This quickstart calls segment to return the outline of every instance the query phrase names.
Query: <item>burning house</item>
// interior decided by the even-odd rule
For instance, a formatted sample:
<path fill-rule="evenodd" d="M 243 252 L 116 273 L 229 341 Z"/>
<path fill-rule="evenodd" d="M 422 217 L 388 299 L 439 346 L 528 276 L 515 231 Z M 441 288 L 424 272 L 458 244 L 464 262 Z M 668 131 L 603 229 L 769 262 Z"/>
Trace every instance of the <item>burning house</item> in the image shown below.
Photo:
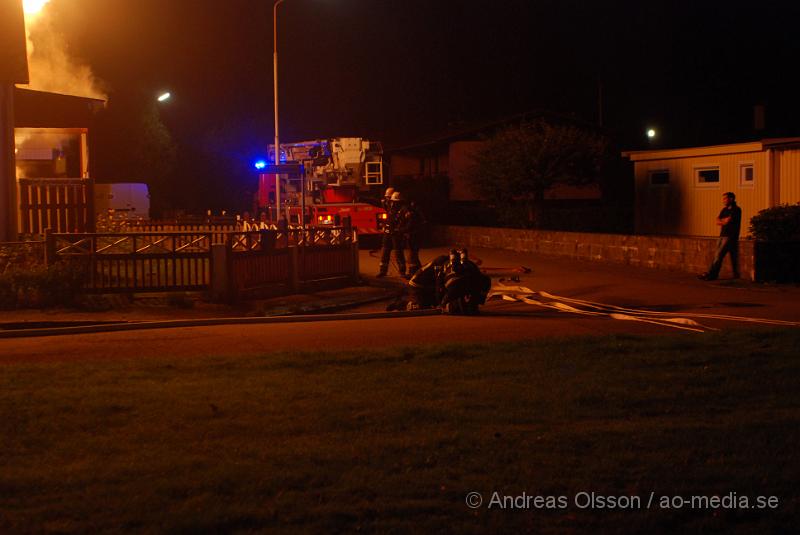
<path fill-rule="evenodd" d="M 0 5 L 0 46 L 0 125 L 2 132 L 0 147 L 0 210 L 0 240 L 14 240 L 20 234 L 42 234 L 47 227 L 57 232 L 90 231 L 94 229 L 93 184 L 88 171 L 88 134 L 93 115 L 106 104 L 102 98 L 75 96 L 70 94 L 98 95 L 90 86 L 93 81 L 86 68 L 73 65 L 66 55 L 65 48 L 54 33 L 46 43 L 32 43 L 30 29 L 34 24 L 47 24 L 47 18 L 41 14 L 48 0 L 22 3 L 15 0 L 4 0 Z M 23 89 L 14 84 L 29 84 Z M 36 45 L 38 54 L 32 54 Z"/>
<path fill-rule="evenodd" d="M 42 234 L 47 227 L 56 232 L 94 231 L 93 183 L 88 170 L 88 134 L 93 115 L 105 105 L 103 100 L 16 88 L 14 97 L 15 107 L 15 170 L 19 211 L 17 228 L 20 234 Z"/>

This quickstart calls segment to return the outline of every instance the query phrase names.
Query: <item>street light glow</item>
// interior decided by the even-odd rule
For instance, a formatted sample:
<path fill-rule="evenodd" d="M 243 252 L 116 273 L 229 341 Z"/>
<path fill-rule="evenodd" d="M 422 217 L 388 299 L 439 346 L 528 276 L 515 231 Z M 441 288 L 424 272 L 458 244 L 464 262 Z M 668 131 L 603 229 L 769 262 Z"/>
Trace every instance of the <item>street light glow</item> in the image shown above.
<path fill-rule="evenodd" d="M 648 129 L 646 133 L 648 138 L 653 139 L 656 135 L 656 130 L 651 128 L 649 129 Z"/>
<path fill-rule="evenodd" d="M 159 96 L 157 100 L 160 102 L 164 102 L 170 99 L 171 97 L 171 93 L 169 92 L 165 92 Z"/>

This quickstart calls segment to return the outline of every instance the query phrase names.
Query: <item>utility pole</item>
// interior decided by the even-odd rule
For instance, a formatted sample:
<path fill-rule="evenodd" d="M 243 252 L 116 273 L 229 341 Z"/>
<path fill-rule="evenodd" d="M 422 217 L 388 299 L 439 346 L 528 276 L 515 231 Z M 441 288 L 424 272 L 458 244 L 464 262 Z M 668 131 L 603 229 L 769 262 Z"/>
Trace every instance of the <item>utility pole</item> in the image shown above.
<path fill-rule="evenodd" d="M 278 60 L 277 37 L 277 6 L 285 0 L 275 0 L 273 7 L 273 69 L 274 91 L 274 138 L 275 154 L 274 163 L 276 166 L 280 165 L 279 116 L 278 83 Z M 280 189 L 280 174 L 276 173 L 275 178 L 276 224 L 280 219 L 281 204 Z"/>

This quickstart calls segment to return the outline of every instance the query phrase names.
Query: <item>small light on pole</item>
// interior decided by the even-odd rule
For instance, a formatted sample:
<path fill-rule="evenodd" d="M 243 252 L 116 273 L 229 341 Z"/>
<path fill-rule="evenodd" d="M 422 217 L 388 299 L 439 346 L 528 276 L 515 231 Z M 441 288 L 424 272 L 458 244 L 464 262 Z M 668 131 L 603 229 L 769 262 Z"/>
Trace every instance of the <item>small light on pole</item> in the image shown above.
<path fill-rule="evenodd" d="M 157 98 L 158 102 L 164 102 L 170 99 L 171 97 L 171 93 L 169 92 L 164 92 Z"/>
<path fill-rule="evenodd" d="M 649 128 L 646 133 L 647 137 L 651 140 L 655 138 L 657 134 L 656 130 L 652 128 Z"/>

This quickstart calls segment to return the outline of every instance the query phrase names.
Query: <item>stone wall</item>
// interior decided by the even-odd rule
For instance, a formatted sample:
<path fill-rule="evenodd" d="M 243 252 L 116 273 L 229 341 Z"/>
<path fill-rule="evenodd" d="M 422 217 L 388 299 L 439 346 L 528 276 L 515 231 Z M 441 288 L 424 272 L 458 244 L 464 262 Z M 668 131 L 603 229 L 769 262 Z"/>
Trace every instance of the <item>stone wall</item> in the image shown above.
<path fill-rule="evenodd" d="M 470 247 L 481 247 L 564 256 L 579 259 L 660 269 L 676 270 L 699 274 L 707 270 L 714 256 L 717 239 L 708 237 L 650 236 L 584 233 L 500 228 L 456 226 L 437 226 L 432 229 L 432 240 L 434 244 Z M 749 240 L 740 240 L 740 271 L 743 278 L 754 280 L 754 267 L 753 242 Z M 731 276 L 730 262 L 726 257 L 720 276 L 724 278 Z"/>

